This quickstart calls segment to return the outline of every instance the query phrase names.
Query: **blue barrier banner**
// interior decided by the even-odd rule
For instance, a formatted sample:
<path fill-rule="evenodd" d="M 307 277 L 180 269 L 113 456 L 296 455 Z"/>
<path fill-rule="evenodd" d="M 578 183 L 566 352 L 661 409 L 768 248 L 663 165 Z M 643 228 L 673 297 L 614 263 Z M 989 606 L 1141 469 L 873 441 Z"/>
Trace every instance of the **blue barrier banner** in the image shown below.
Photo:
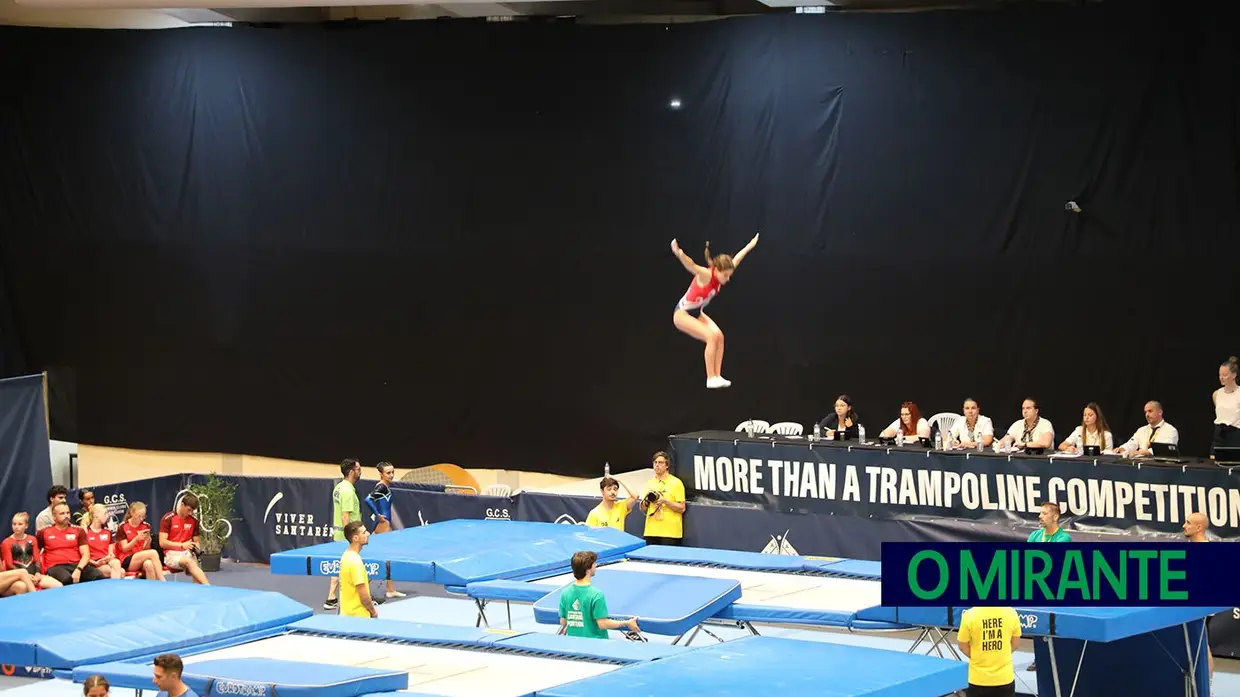
<path fill-rule="evenodd" d="M 1234 581 L 1240 569 L 1240 547 L 1226 544 L 1146 543 L 1109 542 L 1041 544 L 883 543 L 882 605 L 886 606 L 1160 607 L 1165 606 L 1202 607 L 1233 606 L 1240 602 L 1240 587 Z"/>
<path fill-rule="evenodd" d="M 392 504 L 393 526 L 397 529 L 456 519 L 475 519 L 508 520 L 516 519 L 516 500 L 512 498 L 444 493 L 429 491 L 417 488 L 392 488 Z M 368 527 L 374 528 L 367 514 Z"/>
<path fill-rule="evenodd" d="M 341 480 L 324 478 L 293 478 L 226 475 L 222 477 L 236 486 L 233 527 L 230 557 L 243 562 L 269 563 L 271 553 L 332 541 L 332 488 Z M 367 494 L 366 482 L 358 482 L 359 499 Z"/>
<path fill-rule="evenodd" d="M 19 511 L 29 512 L 32 532 L 34 519 L 47 504 L 47 491 L 52 485 L 52 476 L 42 374 L 0 380 L 0 511 L 4 520 L 4 536 L 8 534 L 8 517 Z"/>
<path fill-rule="evenodd" d="M 162 516 L 172 510 L 177 494 L 187 483 L 188 475 L 169 475 L 161 477 L 144 479 L 114 484 L 84 487 L 70 491 L 66 498 L 72 510 L 77 510 L 79 506 L 79 492 L 89 490 L 94 494 L 95 502 L 106 506 L 111 516 L 110 528 L 114 531 L 124 522 L 130 504 L 140 502 L 147 506 L 146 520 L 152 527 L 157 538 L 159 524 Z"/>

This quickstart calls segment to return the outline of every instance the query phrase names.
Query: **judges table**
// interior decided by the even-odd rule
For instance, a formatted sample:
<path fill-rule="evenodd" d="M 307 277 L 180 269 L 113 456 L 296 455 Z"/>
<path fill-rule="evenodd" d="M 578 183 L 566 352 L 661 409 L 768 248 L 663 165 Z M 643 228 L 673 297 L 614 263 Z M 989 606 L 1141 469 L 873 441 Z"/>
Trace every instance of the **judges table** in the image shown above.
<path fill-rule="evenodd" d="M 1210 516 L 1212 531 L 1225 538 L 1240 538 L 1240 472 L 1202 460 L 1125 459 L 1112 456 L 1074 456 L 1048 451 L 1046 455 L 1006 454 L 973 450 L 934 450 L 917 446 L 889 447 L 874 443 L 841 442 L 766 434 L 749 437 L 742 432 L 700 431 L 670 437 L 674 474 L 684 482 L 687 498 L 744 503 L 781 511 L 890 519 L 932 517 L 1011 522 L 1014 513 L 1028 520 L 1046 500 L 1059 502 L 1064 516 L 1071 516 L 1075 523 L 1117 531 L 1139 528 L 1146 532 L 1179 533 L 1186 514 L 1201 510 Z"/>

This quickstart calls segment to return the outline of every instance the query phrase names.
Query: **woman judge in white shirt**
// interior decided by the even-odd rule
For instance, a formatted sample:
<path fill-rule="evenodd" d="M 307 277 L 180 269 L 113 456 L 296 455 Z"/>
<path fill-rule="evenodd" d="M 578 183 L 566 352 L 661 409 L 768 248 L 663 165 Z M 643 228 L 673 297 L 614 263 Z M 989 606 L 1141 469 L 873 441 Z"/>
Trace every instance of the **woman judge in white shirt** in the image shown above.
<path fill-rule="evenodd" d="M 969 398 L 963 402 L 963 418 L 956 420 L 949 432 L 950 440 L 954 447 L 973 449 L 978 447 L 979 443 L 983 447 L 989 447 L 993 444 L 994 436 L 993 424 L 990 418 L 980 415 L 980 407 L 976 400 Z"/>
<path fill-rule="evenodd" d="M 1237 357 L 1233 356 L 1221 364 L 1219 370 L 1219 380 L 1222 387 L 1214 392 L 1212 396 L 1215 407 L 1214 433 L 1210 456 L 1214 458 L 1214 450 L 1219 447 L 1240 448 L 1240 390 L 1237 386 L 1237 377 L 1240 367 Z"/>
<path fill-rule="evenodd" d="M 917 405 L 910 401 L 901 404 L 900 418 L 892 422 L 879 436 L 883 438 L 893 438 L 900 434 L 906 439 L 929 438 L 931 434 L 931 428 L 926 419 L 922 418 Z"/>
<path fill-rule="evenodd" d="M 1085 446 L 1097 446 L 1102 451 L 1110 451 L 1114 449 L 1113 437 L 1100 407 L 1096 402 L 1090 402 L 1083 410 L 1082 423 L 1060 444 L 1058 449 L 1063 452 L 1074 453 L 1083 452 Z"/>

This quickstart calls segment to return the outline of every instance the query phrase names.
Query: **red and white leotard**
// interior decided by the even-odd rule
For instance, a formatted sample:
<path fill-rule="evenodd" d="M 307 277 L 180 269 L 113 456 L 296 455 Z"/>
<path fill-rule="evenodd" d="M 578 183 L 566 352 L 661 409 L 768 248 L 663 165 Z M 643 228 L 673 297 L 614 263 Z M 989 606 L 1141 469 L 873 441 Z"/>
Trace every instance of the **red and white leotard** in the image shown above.
<path fill-rule="evenodd" d="M 703 310 L 717 294 L 721 286 L 714 268 L 711 268 L 711 275 L 709 283 L 704 287 L 699 285 L 695 278 L 691 281 L 688 289 L 677 305 L 677 309 L 684 310 Z"/>

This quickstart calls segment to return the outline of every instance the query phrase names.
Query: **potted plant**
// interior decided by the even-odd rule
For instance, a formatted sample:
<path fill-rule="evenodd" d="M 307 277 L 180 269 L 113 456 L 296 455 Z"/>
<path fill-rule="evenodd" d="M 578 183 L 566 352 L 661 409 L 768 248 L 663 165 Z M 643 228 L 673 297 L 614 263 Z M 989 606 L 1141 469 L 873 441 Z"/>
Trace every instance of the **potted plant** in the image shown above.
<path fill-rule="evenodd" d="M 197 515 L 200 528 L 201 551 L 199 563 L 203 571 L 219 571 L 222 549 L 232 531 L 231 521 L 235 513 L 234 508 L 236 486 L 212 473 L 203 480 L 193 481 L 188 488 L 198 499 Z"/>

